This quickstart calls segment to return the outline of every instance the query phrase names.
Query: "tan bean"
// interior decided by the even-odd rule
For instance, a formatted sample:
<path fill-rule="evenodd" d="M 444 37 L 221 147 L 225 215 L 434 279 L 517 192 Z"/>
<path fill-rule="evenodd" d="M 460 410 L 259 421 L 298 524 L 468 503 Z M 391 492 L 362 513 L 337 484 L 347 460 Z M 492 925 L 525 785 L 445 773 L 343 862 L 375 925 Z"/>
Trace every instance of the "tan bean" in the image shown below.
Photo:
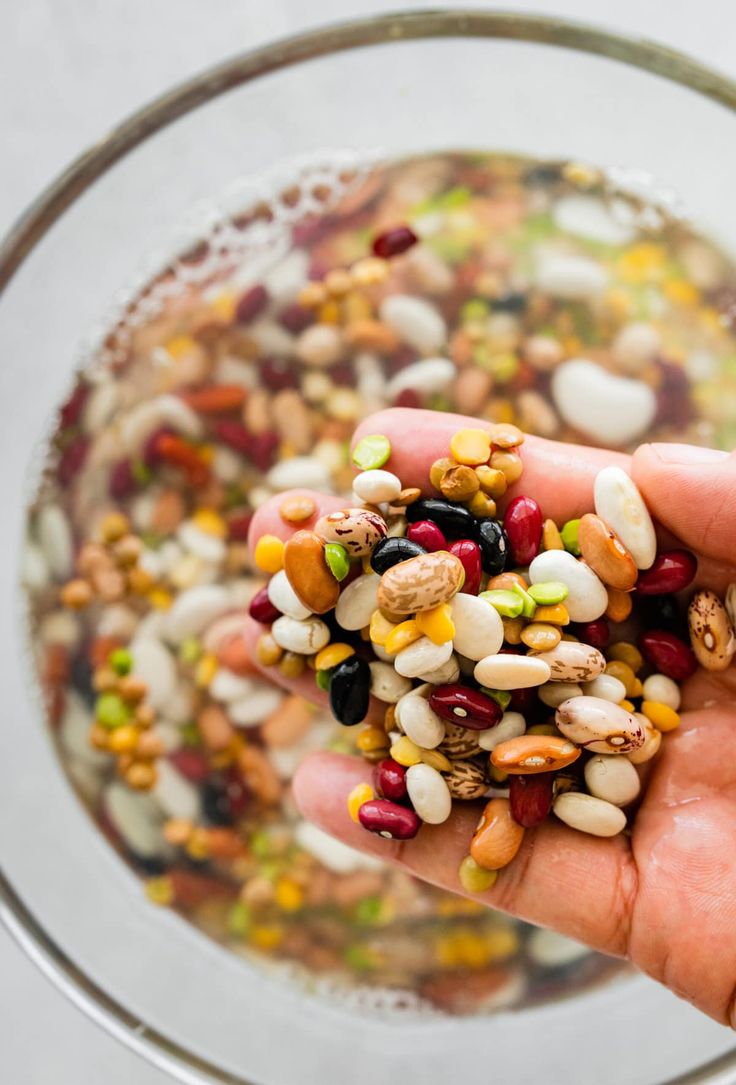
<path fill-rule="evenodd" d="M 480 867 L 489 870 L 497 870 L 509 865 L 521 847 L 524 835 L 523 827 L 514 822 L 511 816 L 509 800 L 501 798 L 494 798 L 487 803 L 472 839 L 470 847 L 470 855 Z"/>
<path fill-rule="evenodd" d="M 471 761 L 456 760 L 451 766 L 451 770 L 444 778 L 452 797 L 461 800 L 469 800 L 480 798 L 485 792 L 488 786 L 488 782 L 484 771 L 479 765 Z"/>
<path fill-rule="evenodd" d="M 339 583 L 335 578 L 326 563 L 322 539 L 316 533 L 302 529 L 296 532 L 288 541 L 284 549 L 284 570 L 289 583 L 301 603 L 312 613 L 322 614 L 334 608 L 340 595 Z"/>
<path fill-rule="evenodd" d="M 550 666 L 550 681 L 579 682 L 591 681 L 606 669 L 606 661 L 602 653 L 593 647 L 576 641 L 560 640 L 556 648 L 538 654 L 535 658 L 544 660 Z"/>
<path fill-rule="evenodd" d="M 604 584 L 620 591 L 628 592 L 635 586 L 638 572 L 634 559 L 612 530 L 596 514 L 588 513 L 581 518 L 579 526 L 579 543 L 583 558 Z"/>
<path fill-rule="evenodd" d="M 383 574 L 378 590 L 379 607 L 395 615 L 406 615 L 429 610 L 449 601 L 459 589 L 464 579 L 464 569 L 458 558 L 448 552 L 435 552 L 421 555 L 395 565 Z"/>
<path fill-rule="evenodd" d="M 701 589 L 694 594 L 688 609 L 688 622 L 692 647 L 698 662 L 706 669 L 712 671 L 722 671 L 729 667 L 736 651 L 736 638 L 726 609 L 716 594 L 709 590 Z"/>
<path fill-rule="evenodd" d="M 490 756 L 494 766 L 510 774 L 533 774 L 561 769 L 571 764 L 579 758 L 581 751 L 576 745 L 566 739 L 544 734 L 528 733 L 497 745 Z"/>

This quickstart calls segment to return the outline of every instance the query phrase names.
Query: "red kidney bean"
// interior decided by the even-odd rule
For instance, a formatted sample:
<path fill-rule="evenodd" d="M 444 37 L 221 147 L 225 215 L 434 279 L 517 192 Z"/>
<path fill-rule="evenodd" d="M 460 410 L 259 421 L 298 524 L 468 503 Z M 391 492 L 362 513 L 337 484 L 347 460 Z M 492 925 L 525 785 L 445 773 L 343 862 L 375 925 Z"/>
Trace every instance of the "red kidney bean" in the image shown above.
<path fill-rule="evenodd" d="M 235 318 L 237 323 L 244 324 L 251 322 L 264 310 L 268 302 L 268 292 L 263 285 L 259 284 L 252 287 L 241 296 L 236 305 Z"/>
<path fill-rule="evenodd" d="M 531 828 L 543 822 L 552 807 L 554 772 L 532 774 L 511 774 L 508 779 L 510 810 L 513 820 L 526 828 Z"/>
<path fill-rule="evenodd" d="M 111 469 L 108 482 L 109 495 L 114 499 L 120 500 L 131 495 L 137 489 L 137 481 L 133 472 L 132 461 L 127 458 L 117 461 Z"/>
<path fill-rule="evenodd" d="M 543 520 L 539 505 L 531 497 L 519 496 L 511 501 L 507 507 L 503 522 L 504 529 L 508 538 L 514 562 L 520 565 L 528 565 L 538 553 L 542 534 Z"/>
<path fill-rule="evenodd" d="M 230 515 L 227 521 L 228 537 L 228 541 L 239 541 L 246 542 L 248 537 L 249 530 L 253 517 L 253 512 L 237 512 Z"/>
<path fill-rule="evenodd" d="M 57 476 L 62 486 L 68 486 L 73 480 L 82 468 L 88 454 L 90 443 L 88 437 L 80 436 L 71 442 L 63 451 L 60 457 L 57 469 Z"/>
<path fill-rule="evenodd" d="M 413 389 L 408 388 L 402 390 L 396 397 L 393 404 L 398 407 L 415 409 L 420 407 L 422 401 L 420 395 Z"/>
<path fill-rule="evenodd" d="M 647 570 L 640 573 L 635 587 L 639 594 L 644 596 L 676 593 L 687 587 L 693 581 L 697 568 L 697 559 L 691 552 L 683 549 L 678 549 L 658 554 L 652 566 Z"/>
<path fill-rule="evenodd" d="M 65 428 L 75 425 L 79 420 L 90 391 L 90 386 L 81 382 L 76 387 L 68 399 L 62 406 L 59 411 L 60 427 Z"/>
<path fill-rule="evenodd" d="M 252 443 L 250 453 L 250 457 L 253 463 L 259 470 L 264 471 L 268 470 L 273 464 L 280 442 L 278 435 L 274 432 L 267 432 L 252 438 Z"/>
<path fill-rule="evenodd" d="M 200 783 L 206 779 L 210 773 L 209 761 L 202 751 L 191 747 L 183 746 L 169 755 L 169 759 L 174 767 L 187 779 L 194 783 Z"/>
<path fill-rule="evenodd" d="M 422 824 L 420 819 L 414 810 L 385 799 L 368 800 L 359 808 L 358 815 L 361 825 L 370 831 L 386 838 L 405 840 L 416 836 Z"/>
<path fill-rule="evenodd" d="M 575 630 L 575 634 L 584 644 L 588 644 L 598 649 L 602 649 L 608 644 L 610 637 L 610 629 L 608 623 L 603 619 L 598 619 L 587 623 L 576 625 Z"/>
<path fill-rule="evenodd" d="M 279 324 L 292 334 L 298 334 L 315 321 L 313 311 L 306 307 L 295 302 L 286 306 L 280 313 L 278 317 Z"/>
<path fill-rule="evenodd" d="M 213 427 L 216 436 L 226 445 L 240 454 L 249 456 L 252 450 L 254 439 L 242 423 L 231 419 L 219 419 L 214 422 Z"/>
<path fill-rule="evenodd" d="M 262 624 L 270 624 L 275 621 L 281 616 L 281 612 L 276 608 L 268 597 L 267 589 L 264 585 L 252 598 L 249 607 L 249 615 L 256 621 Z"/>
<path fill-rule="evenodd" d="M 287 359 L 281 358 L 268 357 L 261 362 L 259 371 L 263 383 L 272 391 L 279 391 L 297 387 L 298 382 L 295 373 L 293 364 Z"/>
<path fill-rule="evenodd" d="M 374 238 L 372 246 L 372 250 L 375 255 L 384 259 L 388 259 L 403 253 L 417 243 L 418 237 L 408 225 L 401 225 L 396 227 L 388 229 Z"/>
<path fill-rule="evenodd" d="M 144 444 L 142 452 L 142 460 L 147 467 L 152 468 L 158 465 L 161 461 L 160 447 L 161 439 L 167 436 L 174 435 L 174 431 L 167 427 L 161 427 L 150 434 Z"/>
<path fill-rule="evenodd" d="M 477 595 L 480 589 L 482 570 L 481 552 L 477 543 L 468 539 L 463 539 L 454 542 L 448 546 L 449 552 L 455 555 L 461 562 L 465 571 L 465 580 L 460 592 Z"/>
<path fill-rule="evenodd" d="M 381 797 L 396 802 L 400 802 L 406 798 L 407 790 L 405 778 L 407 769 L 391 758 L 386 758 L 374 766 L 373 773 L 374 787 Z"/>
<path fill-rule="evenodd" d="M 421 520 L 407 526 L 406 538 L 422 547 L 426 552 L 435 552 L 447 549 L 447 541 L 443 533 L 435 523 L 429 520 Z"/>
<path fill-rule="evenodd" d="M 430 706 L 439 716 L 456 724 L 471 730 L 483 730 L 498 725 L 503 715 L 503 711 L 497 702 L 479 691 L 457 684 L 440 685 L 434 689 L 429 699 Z"/>
<path fill-rule="evenodd" d="M 682 681 L 691 676 L 697 668 L 697 661 L 690 647 L 683 640 L 671 633 L 663 630 L 649 630 L 639 635 L 638 644 L 647 661 L 659 672 L 677 681 Z"/>

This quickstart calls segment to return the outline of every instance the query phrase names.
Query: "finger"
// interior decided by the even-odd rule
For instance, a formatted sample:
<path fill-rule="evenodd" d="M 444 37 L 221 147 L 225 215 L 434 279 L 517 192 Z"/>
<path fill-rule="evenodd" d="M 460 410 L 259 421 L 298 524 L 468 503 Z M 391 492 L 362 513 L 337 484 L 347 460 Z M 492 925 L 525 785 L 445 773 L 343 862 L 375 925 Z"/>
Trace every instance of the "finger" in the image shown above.
<path fill-rule="evenodd" d="M 528 436 L 520 450 L 525 469 L 520 480 L 509 489 L 508 498 L 522 493 L 538 501 L 544 515 L 561 524 L 568 520 L 593 509 L 593 484 L 596 474 L 605 466 L 616 464 L 627 470 L 629 457 L 623 454 L 582 446 L 576 446 Z M 435 493 L 429 482 L 429 469 L 434 461 L 449 454 L 450 439 L 460 429 L 467 427 L 491 430 L 493 423 L 458 415 L 414 409 L 391 408 L 370 416 L 359 425 L 354 436 L 353 445 L 367 434 L 383 434 L 390 440 L 392 452 L 386 467 L 398 475 L 404 486 L 421 488 L 424 493 Z"/>
<path fill-rule="evenodd" d="M 732 565 L 736 557 L 734 543 L 736 535 L 736 504 L 733 499 L 736 488 L 736 455 L 715 450 L 677 444 L 648 444 L 638 448 L 631 460 L 631 474 L 653 516 L 687 546 L 716 563 Z"/>
<path fill-rule="evenodd" d="M 266 534 L 271 534 L 286 542 L 298 529 L 311 529 L 321 516 L 345 507 L 345 499 L 306 490 L 288 490 L 274 495 L 265 501 L 255 512 L 251 521 L 248 533 L 248 544 L 252 555 L 259 538 Z M 280 511 L 287 501 L 292 501 L 300 498 L 314 505 L 314 512 L 303 520 L 291 522 L 285 519 Z"/>
<path fill-rule="evenodd" d="M 500 872 L 494 888 L 475 897 L 495 908 L 555 930 L 605 952 L 620 955 L 627 951 L 628 901 L 634 896 L 635 872 L 627 840 L 622 837 L 606 840 L 584 835 L 553 821 L 527 833 L 520 851 L 510 866 Z M 425 881 L 456 893 L 463 893 L 456 870 L 466 853 L 479 816 L 478 804 L 461 804 L 444 825 L 423 827 L 414 841 L 388 841 L 373 835 L 352 821 L 346 810 L 347 795 L 357 783 L 370 779 L 367 767 L 362 761 L 336 754 L 322 753 L 309 757 L 298 770 L 293 782 L 294 799 L 305 817 L 349 845 L 396 864 Z"/>

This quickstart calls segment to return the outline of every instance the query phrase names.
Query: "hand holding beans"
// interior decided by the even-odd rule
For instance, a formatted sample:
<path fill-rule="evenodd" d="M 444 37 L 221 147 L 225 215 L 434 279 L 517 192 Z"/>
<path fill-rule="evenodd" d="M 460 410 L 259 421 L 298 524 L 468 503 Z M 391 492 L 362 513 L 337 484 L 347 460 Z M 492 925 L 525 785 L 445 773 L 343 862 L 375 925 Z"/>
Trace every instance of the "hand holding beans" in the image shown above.
<path fill-rule="evenodd" d="M 296 778 L 296 797 L 307 817 L 355 846 L 395 860 L 422 878 L 455 890 L 480 891 L 489 904 L 551 927 L 609 953 L 628 955 L 639 968 L 667 983 L 717 1019 L 733 1024 L 732 992 L 736 983 L 736 839 L 731 808 L 736 779 L 730 755 L 736 719 L 733 707 L 733 593 L 726 590 L 736 576 L 732 542 L 736 519 L 727 500 L 736 485 L 736 461 L 724 454 L 680 446 L 645 446 L 631 458 L 530 439 L 523 447 L 524 474 L 499 501 L 500 508 L 522 495 L 537 503 L 543 515 L 561 527 L 596 510 L 638 567 L 651 555 L 651 541 L 639 530 L 626 537 L 625 525 L 613 524 L 593 494 L 597 474 L 613 462 L 629 472 L 658 526 L 659 551 L 672 556 L 654 568 L 665 593 L 681 590 L 684 567 L 693 561 L 676 557 L 684 545 L 697 558 L 696 591 L 689 612 L 696 659 L 682 636 L 683 619 L 657 597 L 661 627 L 652 626 L 638 649 L 614 628 L 615 654 L 602 646 L 606 676 L 599 669 L 559 679 L 621 714 L 607 741 L 637 744 L 633 754 L 596 751 L 559 770 L 556 805 L 558 816 L 531 830 L 512 817 L 526 806 L 546 814 L 550 798 L 547 774 L 555 743 L 540 741 L 539 783 L 527 799 L 514 784 L 509 804 L 478 827 L 479 803 L 454 802 L 450 822 L 422 827 L 416 838 L 393 843 L 368 834 L 346 814 L 346 800 L 357 783 L 371 781 L 370 770 L 354 760 L 323 753 L 307 761 Z M 437 498 L 429 480 L 429 467 L 448 452 L 452 437 L 463 428 L 484 428 L 482 424 L 451 416 L 392 410 L 367 421 L 355 436 L 381 433 L 390 439 L 391 457 L 386 467 L 407 487 L 421 488 L 424 507 Z M 541 721 L 556 714 L 543 690 L 526 700 L 510 690 L 523 708 L 506 700 L 506 715 L 540 713 L 527 719 L 527 735 L 544 729 Z M 462 859 L 476 830 L 514 859 L 496 877 L 482 875 L 484 849 L 471 848 L 472 864 Z M 278 498 L 256 514 L 252 539 L 270 531 L 286 540 L 293 531 L 278 518 Z M 615 627 L 619 618 L 577 609 L 573 590 L 573 630 L 562 624 L 563 635 L 602 620 Z M 662 750 L 647 768 L 648 782 L 636 812 L 621 807 L 636 799 L 635 766 L 658 751 Z M 431 801 L 435 775 L 421 773 L 421 806 Z M 343 507 L 338 500 L 315 496 L 319 516 Z M 606 773 L 606 759 L 627 757 L 628 772 Z M 508 785 L 500 778 L 490 801 L 507 805 Z M 585 729 L 589 720 L 559 715 L 558 726 Z M 375 609 L 380 577 L 373 572 L 368 620 Z M 509 645 L 510 623 L 527 620 L 498 613 Z M 461 534 L 440 517 L 438 527 L 453 540 Z M 527 603 L 519 593 L 522 607 L 566 607 L 568 603 Z M 678 686 L 666 676 L 685 681 L 681 722 Z M 408 763 L 427 765 L 421 745 Z M 586 549 L 601 535 L 597 530 L 582 535 Z M 369 710 L 371 724 L 385 714 L 374 703 Z M 502 742 L 494 750 L 496 766 L 505 759 Z M 461 730 L 477 744 L 485 732 Z M 577 747 L 581 730 L 562 735 Z M 508 746 L 523 731 L 509 726 Z M 423 672 L 418 679 L 438 685 L 437 677 Z M 618 684 L 625 687 L 624 704 L 616 703 Z M 564 579 L 546 574 L 531 585 Z M 536 659 L 515 649 L 511 660 Z M 297 688 L 306 693 L 311 681 L 302 676 Z M 397 615 L 389 624 L 416 620 Z M 426 754 L 443 755 L 443 743 Z M 429 766 L 442 781 L 443 767 Z M 558 552 L 547 548 L 532 560 Z M 553 535 L 545 524 L 542 542 Z M 263 627 L 250 633 L 255 642 Z M 461 862 L 466 876 L 458 881 Z"/>

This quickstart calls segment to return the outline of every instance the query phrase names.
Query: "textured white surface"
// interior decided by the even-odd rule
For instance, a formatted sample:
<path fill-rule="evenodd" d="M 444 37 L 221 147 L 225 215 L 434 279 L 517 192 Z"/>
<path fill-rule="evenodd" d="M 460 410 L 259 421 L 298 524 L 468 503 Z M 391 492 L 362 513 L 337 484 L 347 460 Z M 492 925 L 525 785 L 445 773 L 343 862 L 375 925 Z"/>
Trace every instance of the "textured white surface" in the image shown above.
<path fill-rule="evenodd" d="M 25 206 L 69 161 L 129 113 L 175 83 L 239 51 L 309 26 L 357 14 L 434 5 L 406 0 L 321 0 L 318 5 L 292 0 L 160 0 L 154 4 L 124 0 L 29 0 L 22 4 L 4 3 L 0 9 L 0 134 L 3 164 L 0 191 L 0 231 L 4 231 Z M 16 1085 L 131 1085 L 165 1085 L 171 1078 L 135 1057 L 91 1023 L 45 981 L 0 927 L 0 1079 Z M 615 6 L 600 0 L 505 0 L 500 7 L 578 18 L 637 36 L 659 39 L 735 76 L 736 7 L 714 0 L 701 0 L 697 7 L 674 0 L 617 0 Z M 447 7 L 479 7 L 484 5 L 446 0 Z"/>

